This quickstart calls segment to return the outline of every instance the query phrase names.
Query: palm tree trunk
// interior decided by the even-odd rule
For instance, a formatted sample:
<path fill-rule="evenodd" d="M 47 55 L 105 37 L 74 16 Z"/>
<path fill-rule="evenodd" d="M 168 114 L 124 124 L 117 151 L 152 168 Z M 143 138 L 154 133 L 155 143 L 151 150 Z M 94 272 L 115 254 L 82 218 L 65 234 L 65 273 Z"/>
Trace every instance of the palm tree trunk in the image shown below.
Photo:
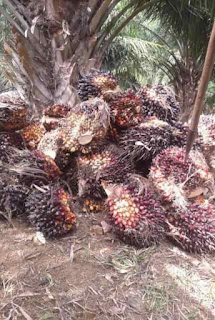
<path fill-rule="evenodd" d="M 34 111 L 41 112 L 45 105 L 56 104 L 65 104 L 74 105 L 77 101 L 76 85 L 80 75 L 86 74 L 90 68 L 96 67 L 96 59 L 89 60 L 89 52 L 91 44 L 89 25 L 90 13 L 87 0 L 39 0 L 35 2 L 34 0 L 19 2 L 15 12 L 14 12 L 19 23 L 12 21 L 13 25 L 13 29 L 14 39 L 5 43 L 5 50 L 12 59 L 7 59 L 11 70 L 16 76 L 16 85 L 22 95 L 27 101 Z M 8 1 L 9 4 L 14 1 Z"/>

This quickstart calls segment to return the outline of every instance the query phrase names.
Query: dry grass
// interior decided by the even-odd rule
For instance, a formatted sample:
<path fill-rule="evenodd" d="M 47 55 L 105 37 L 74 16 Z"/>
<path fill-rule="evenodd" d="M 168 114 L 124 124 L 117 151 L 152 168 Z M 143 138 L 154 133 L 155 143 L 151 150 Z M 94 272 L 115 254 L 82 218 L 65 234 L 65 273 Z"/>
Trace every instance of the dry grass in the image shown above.
<path fill-rule="evenodd" d="M 47 241 L 45 245 L 39 246 L 32 241 L 33 231 L 15 221 L 16 230 L 12 228 L 7 222 L 0 222 L 1 241 L 0 246 L 1 253 L 0 260 L 0 319 L 5 320 L 43 320 L 48 319 L 67 320 L 113 320 L 117 319 L 126 320 L 130 319 L 135 320 L 186 320 L 190 319 L 201 320 L 211 320 L 215 318 L 215 264 L 213 256 L 206 256 L 202 257 L 189 255 L 168 243 L 164 243 L 159 246 L 140 250 L 124 245 L 110 234 L 102 234 L 100 224 L 103 217 L 99 215 L 89 217 L 83 217 L 77 232 L 59 240 Z"/>

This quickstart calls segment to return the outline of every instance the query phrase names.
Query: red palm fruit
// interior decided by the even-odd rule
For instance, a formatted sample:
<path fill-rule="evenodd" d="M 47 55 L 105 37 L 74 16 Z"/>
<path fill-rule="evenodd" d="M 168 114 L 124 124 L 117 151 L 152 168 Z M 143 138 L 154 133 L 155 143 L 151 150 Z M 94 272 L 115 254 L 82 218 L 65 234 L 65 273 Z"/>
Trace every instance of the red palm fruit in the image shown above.
<path fill-rule="evenodd" d="M 62 189 L 56 186 L 49 186 L 49 189 L 42 189 L 33 191 L 28 197 L 25 204 L 26 212 L 28 214 L 29 220 L 36 228 L 40 232 L 44 233 L 45 236 L 50 237 L 54 237 L 61 236 L 67 233 L 74 228 L 76 221 L 76 215 L 74 211 L 74 204 L 73 197 Z"/>
<path fill-rule="evenodd" d="M 46 131 L 44 127 L 41 123 L 33 123 L 31 124 L 30 124 L 26 127 L 20 131 L 20 133 L 22 136 L 25 142 L 27 147 L 30 149 L 36 149 L 40 141 L 44 135 Z"/>
<path fill-rule="evenodd" d="M 168 87 L 161 85 L 154 86 L 149 86 L 142 88 L 137 92 L 137 96 L 142 99 L 142 110 L 143 116 L 147 118 L 152 116 L 156 116 L 159 120 L 165 121 L 171 124 L 178 120 L 180 111 L 179 105 L 176 100 L 175 95 L 172 89 Z"/>
<path fill-rule="evenodd" d="M 113 90 L 117 88 L 118 84 L 116 79 L 110 73 L 101 71 L 97 71 L 91 73 L 80 80 L 78 86 L 78 94 L 82 101 L 86 101 L 90 99 L 91 98 L 99 97 L 105 92 L 109 90 Z"/>
<path fill-rule="evenodd" d="M 144 185 L 140 188 L 137 184 L 131 183 L 126 183 L 128 184 L 115 186 L 105 185 L 104 187 L 108 195 L 107 203 L 108 213 L 110 218 L 110 222 L 114 227 L 115 232 L 124 242 L 135 245 L 139 247 L 147 247 L 161 241 L 164 237 L 166 228 L 164 211 L 155 194 Z"/>
<path fill-rule="evenodd" d="M 172 127 L 166 122 L 159 120 L 155 117 L 152 117 L 137 126 L 128 129 L 123 132 L 120 137 L 119 144 L 124 150 L 125 155 L 129 156 L 132 160 L 146 160 L 154 158 L 158 153 L 170 146 L 170 141 L 172 133 Z"/>
<path fill-rule="evenodd" d="M 62 127 L 59 134 L 58 139 L 58 143 L 61 148 L 69 151 L 70 152 L 74 152 L 79 151 L 83 153 L 88 153 L 90 152 L 103 142 L 106 136 L 110 121 L 109 114 L 109 109 L 105 102 L 101 99 L 96 98 L 86 102 L 83 102 L 78 106 L 74 112 L 70 113 L 69 117 L 65 119 L 62 123 Z"/>
<path fill-rule="evenodd" d="M 142 106 L 142 102 L 140 98 L 136 95 L 134 91 L 130 90 L 128 90 L 124 93 L 120 92 L 115 92 L 117 93 L 110 95 L 109 93 L 102 95 L 106 102 L 107 101 L 111 111 L 112 118 L 114 119 L 113 121 L 116 126 L 120 128 L 128 128 L 136 125 L 142 122 L 143 121 Z"/>
<path fill-rule="evenodd" d="M 50 117 L 59 118 L 65 118 L 71 110 L 71 107 L 66 105 L 53 105 L 49 106 L 49 107 L 45 109 L 45 115 Z"/>
<path fill-rule="evenodd" d="M 0 160 L 4 162 L 8 162 L 9 160 L 8 149 L 11 148 L 16 148 L 23 149 L 24 147 L 23 139 L 22 138 L 20 134 L 15 132 L 9 132 L 3 133 L 4 132 L 0 133 Z"/>
<path fill-rule="evenodd" d="M 212 192 L 214 181 L 212 174 L 209 172 L 209 168 L 203 155 L 198 150 L 191 151 L 186 161 L 185 160 L 185 150 L 177 147 L 171 147 L 160 153 L 153 161 L 149 176 L 156 190 L 160 196 L 163 202 L 170 203 L 180 208 L 186 208 L 188 199 L 189 199 L 192 193 L 200 187 L 204 190 L 208 190 Z"/>
<path fill-rule="evenodd" d="M 209 252 L 215 250 L 215 206 L 207 201 L 203 201 L 205 203 L 189 202 L 186 209 L 184 209 L 174 206 L 169 208 L 167 215 L 168 233 L 168 237 L 175 242 L 186 251 L 198 253 Z"/>
<path fill-rule="evenodd" d="M 0 111 L 0 130 L 3 131 L 15 131 L 21 129 L 27 125 L 28 117 L 27 111 L 26 110 L 26 106 L 24 103 L 24 101 L 18 98 L 6 96 L 0 96 L 0 101 L 2 104 Z"/>

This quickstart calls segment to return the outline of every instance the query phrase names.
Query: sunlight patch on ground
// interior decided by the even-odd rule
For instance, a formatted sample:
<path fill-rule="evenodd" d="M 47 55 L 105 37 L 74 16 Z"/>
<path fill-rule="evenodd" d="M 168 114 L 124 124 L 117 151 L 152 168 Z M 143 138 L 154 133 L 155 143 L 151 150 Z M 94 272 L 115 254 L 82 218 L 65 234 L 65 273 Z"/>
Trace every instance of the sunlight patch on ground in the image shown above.
<path fill-rule="evenodd" d="M 202 268 L 199 270 L 195 267 L 190 265 L 190 264 L 186 262 L 182 265 L 168 264 L 164 267 L 168 273 L 173 279 L 180 288 L 184 290 L 185 294 L 193 298 L 200 304 L 205 308 L 210 309 L 211 313 L 215 316 L 215 279 L 212 275 Z"/>

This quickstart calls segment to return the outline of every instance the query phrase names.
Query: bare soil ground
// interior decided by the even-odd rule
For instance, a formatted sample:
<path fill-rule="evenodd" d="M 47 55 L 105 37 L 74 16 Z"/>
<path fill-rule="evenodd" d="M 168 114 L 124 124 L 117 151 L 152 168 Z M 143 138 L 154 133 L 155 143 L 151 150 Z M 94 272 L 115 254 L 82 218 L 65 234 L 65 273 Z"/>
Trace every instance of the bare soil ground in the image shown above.
<path fill-rule="evenodd" d="M 104 219 L 102 214 L 81 217 L 77 230 L 63 238 L 56 240 L 48 240 L 43 246 L 32 241 L 35 231 L 17 220 L 14 221 L 15 228 L 11 227 L 8 222 L 0 221 L 0 319 L 9 320 L 43 320 L 47 319 L 60 320 L 116 320 L 169 320 L 199 319 L 210 320 L 215 319 L 215 259 L 213 255 L 201 257 L 194 255 L 188 255 L 168 242 L 164 242 L 160 246 L 140 250 L 127 246 L 114 237 L 112 233 L 103 234 L 101 224 Z"/>

